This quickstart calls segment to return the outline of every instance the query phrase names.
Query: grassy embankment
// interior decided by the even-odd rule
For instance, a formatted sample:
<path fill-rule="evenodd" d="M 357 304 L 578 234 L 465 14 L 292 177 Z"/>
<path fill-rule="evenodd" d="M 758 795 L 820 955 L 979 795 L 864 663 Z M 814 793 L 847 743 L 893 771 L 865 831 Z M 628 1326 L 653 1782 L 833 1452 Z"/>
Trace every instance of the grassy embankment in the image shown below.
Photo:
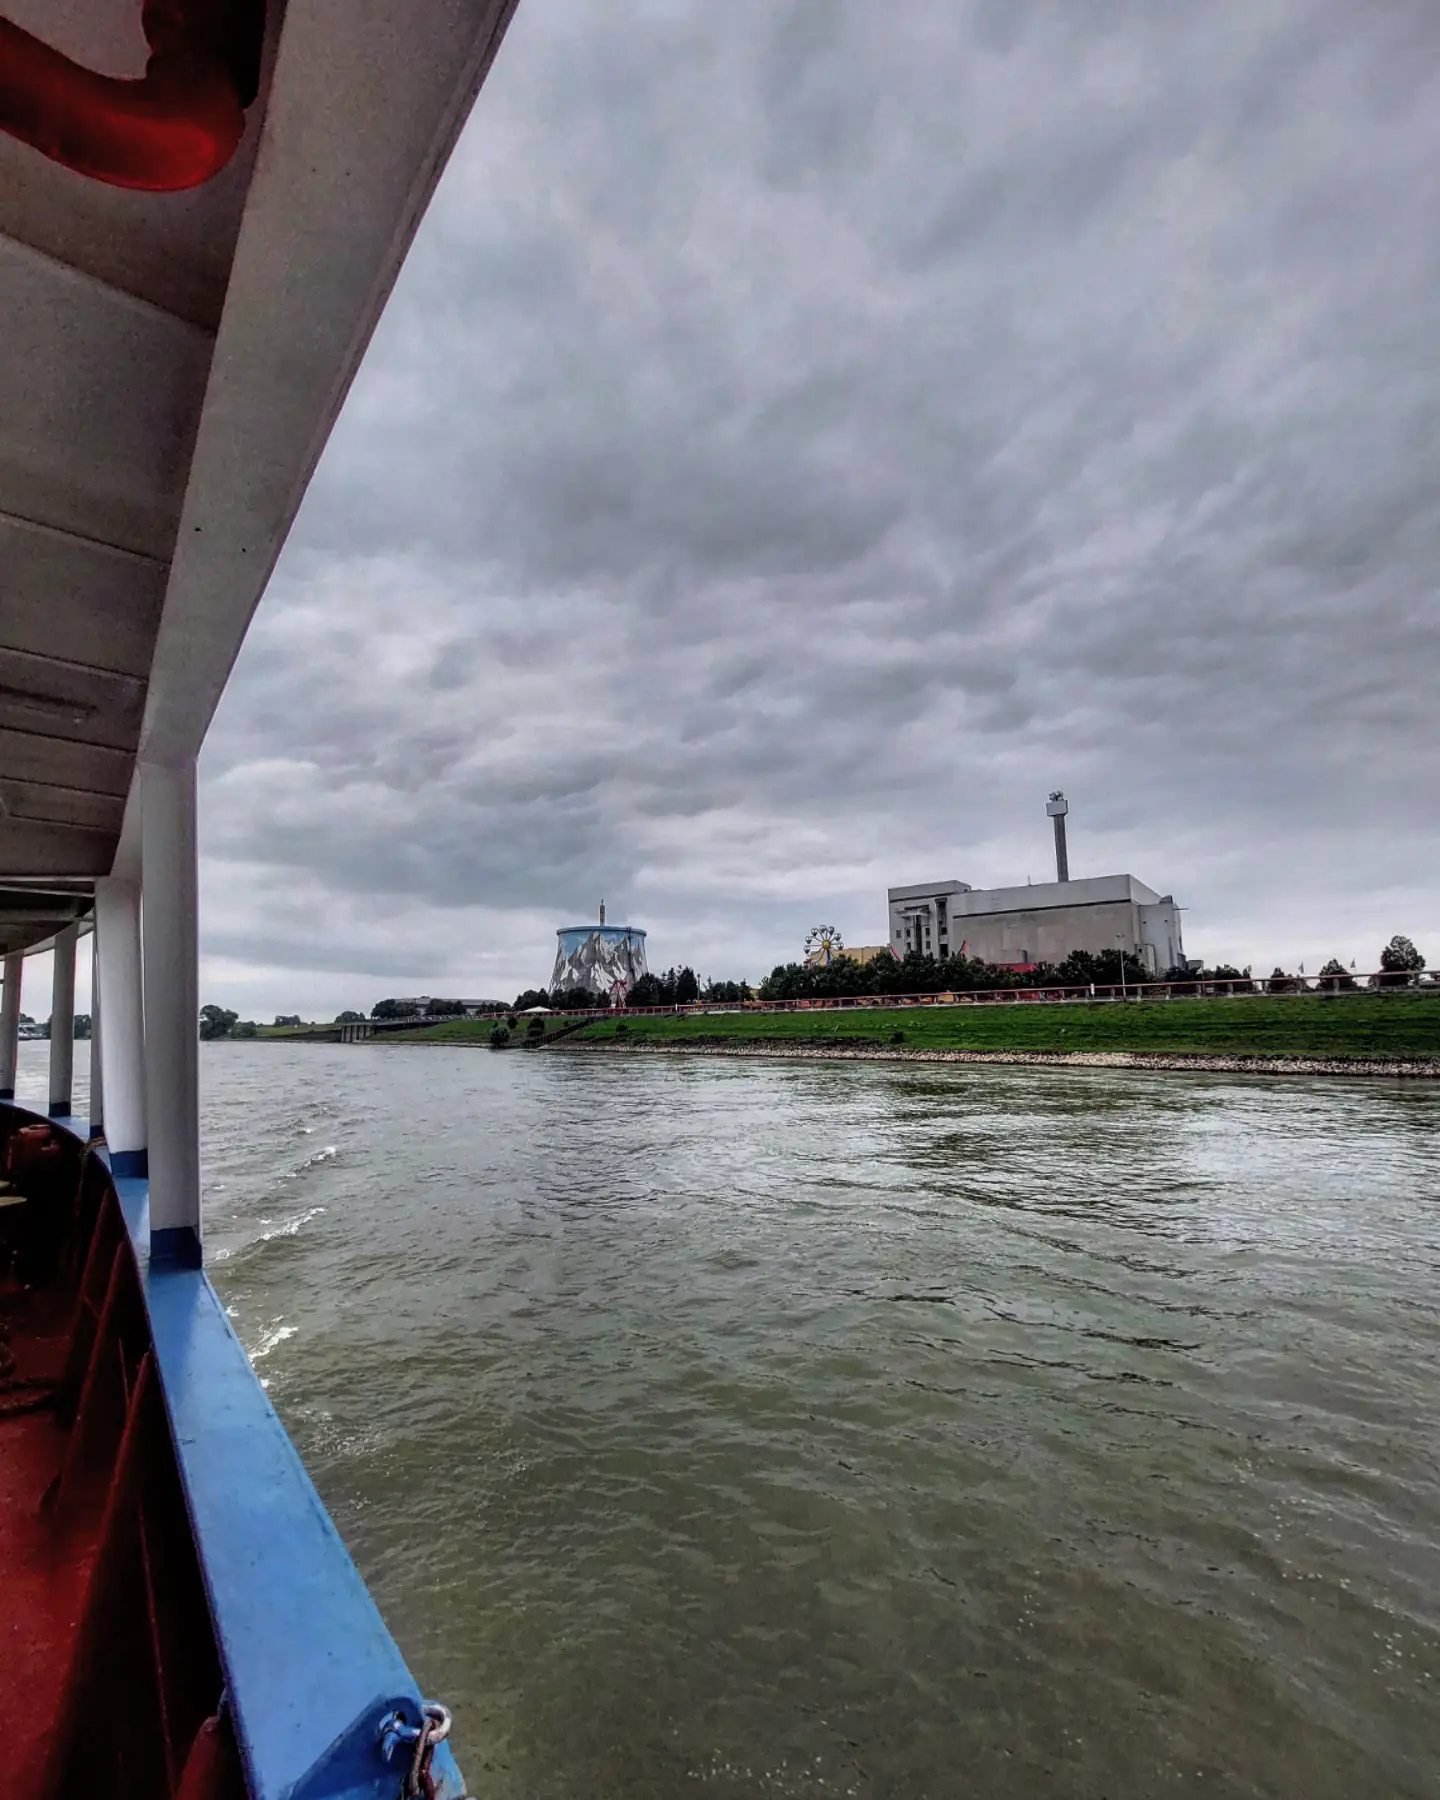
<path fill-rule="evenodd" d="M 470 1020 L 457 1019 L 377 1038 L 374 1042 L 489 1045 L 495 1019 L 486 1018 Z M 529 1033 L 529 1019 L 523 1016 L 510 1034 L 509 1048 L 517 1048 L 542 1041 L 542 1033 Z M 575 1022 L 571 1016 L 559 1013 L 551 1015 L 542 1015 L 544 1026 L 543 1038 L 549 1038 L 573 1028 Z M 500 1023 L 507 1023 L 503 1014 Z"/>
<path fill-rule="evenodd" d="M 1099 1052 L 1332 1059 L 1440 1060 L 1440 995 L 1424 993 L 1215 998 L 1118 1004 L 1068 1005 L 1013 1003 L 882 1009 L 634 1018 L 624 1031 L 621 1022 L 604 1020 L 585 1027 L 572 1042 L 627 1045 L 812 1043 L 818 1047 L 889 1047 L 896 1032 L 903 1032 L 903 1049 L 1058 1053 Z"/>

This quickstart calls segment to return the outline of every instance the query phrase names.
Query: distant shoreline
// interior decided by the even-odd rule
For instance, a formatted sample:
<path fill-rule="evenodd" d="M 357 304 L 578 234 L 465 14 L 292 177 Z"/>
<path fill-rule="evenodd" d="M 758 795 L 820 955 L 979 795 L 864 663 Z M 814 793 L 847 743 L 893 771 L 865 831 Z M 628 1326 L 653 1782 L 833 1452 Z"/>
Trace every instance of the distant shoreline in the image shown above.
<path fill-rule="evenodd" d="M 456 1020 L 375 1037 L 371 1042 L 490 1045 L 501 1051 L 624 1049 L 721 1056 L 1071 1067 L 1282 1076 L 1294 1074 L 1431 1081 L 1440 1080 L 1440 993 L 1219 997 L 1140 1003 L 942 1005 L 745 1011 L 738 1008 L 600 1017 L 539 1014 L 511 1025 L 493 1019 Z"/>
<path fill-rule="evenodd" d="M 1105 1051 L 1047 1052 L 1043 1051 L 936 1049 L 871 1046 L 845 1046 L 798 1042 L 687 1042 L 677 1039 L 649 1042 L 587 1041 L 571 1038 L 544 1047 L 555 1053 L 653 1054 L 794 1060 L 878 1061 L 924 1063 L 957 1063 L 1150 1070 L 1173 1072 L 1284 1075 L 1440 1080 L 1440 1059 L 1315 1058 L 1299 1056 L 1255 1056 L 1200 1053 Z"/>

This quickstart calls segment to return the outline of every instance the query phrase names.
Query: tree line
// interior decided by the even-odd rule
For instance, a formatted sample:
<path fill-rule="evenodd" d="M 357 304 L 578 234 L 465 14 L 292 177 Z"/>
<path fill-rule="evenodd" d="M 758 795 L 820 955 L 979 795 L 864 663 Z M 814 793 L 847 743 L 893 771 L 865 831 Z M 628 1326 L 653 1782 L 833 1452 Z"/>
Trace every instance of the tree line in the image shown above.
<path fill-rule="evenodd" d="M 372 1020 L 392 1020 L 424 1017 L 447 1018 L 464 1016 L 467 1010 L 464 1001 L 457 999 L 433 998 L 423 1007 L 415 1000 L 383 999 L 373 1007 L 370 1016 Z M 335 1023 L 361 1022 L 363 1014 L 347 1012 L 337 1016 Z"/>
<path fill-rule="evenodd" d="M 938 958 L 912 950 L 902 959 L 887 954 L 860 965 L 842 955 L 827 965 L 792 963 L 777 966 L 758 988 L 760 1000 L 779 1001 L 954 992 L 975 992 L 1046 988 L 1114 988 L 1158 981 L 1191 984 L 1194 991 L 1217 994 L 1297 992 L 1308 986 L 1306 980 L 1276 967 L 1268 979 L 1256 979 L 1251 970 L 1221 963 L 1211 968 L 1176 966 L 1157 978 L 1133 954 L 1115 949 L 1094 953 L 1077 949 L 1059 963 L 1040 963 L 1023 973 L 964 956 Z M 1396 935 L 1381 953 L 1377 987 L 1412 986 L 1427 964 L 1410 939 Z M 1358 991 L 1361 983 L 1335 958 L 1319 971 L 1321 992 Z"/>
<path fill-rule="evenodd" d="M 253 1020 L 242 1020 L 235 1011 L 208 1003 L 199 1010 L 199 1036 L 202 1041 L 213 1041 L 219 1039 L 255 1039 L 261 1027 Z M 305 1023 L 299 1015 L 275 1015 L 273 1027 L 300 1027 Z M 361 1014 L 341 1015 L 345 1018 L 361 1019 Z"/>
<path fill-rule="evenodd" d="M 693 1004 L 699 1001 L 726 1001 L 752 997 L 751 991 L 745 983 L 700 981 L 692 968 L 684 966 L 659 973 L 648 973 L 638 978 L 625 995 L 625 1004 L 630 1007 L 664 1007 Z M 518 996 L 512 1010 L 519 1013 L 541 1005 L 557 1011 L 581 1011 L 607 1008 L 612 1003 L 608 996 L 580 988 L 567 988 L 550 993 L 543 989 L 527 990 Z"/>
<path fill-rule="evenodd" d="M 842 955 L 827 965 L 792 963 L 777 966 L 759 987 L 759 999 L 777 1001 L 1020 989 L 1047 987 L 1117 986 L 1151 980 L 1150 972 L 1134 957 L 1117 949 L 1096 953 L 1073 951 L 1061 964 L 1043 964 L 1024 974 L 963 955 L 938 958 L 913 949 L 902 958 L 883 954 L 861 965 Z M 1188 969 L 1174 978 L 1190 978 Z"/>
<path fill-rule="evenodd" d="M 861 965 L 842 954 L 826 966 L 792 962 L 776 966 L 755 991 L 746 982 L 700 980 L 689 965 L 644 975 L 633 984 L 624 1004 L 636 1008 L 742 1003 L 755 998 L 771 1002 L 1048 988 L 1117 988 L 1156 981 L 1189 984 L 1193 991 L 1213 994 L 1292 993 L 1308 988 L 1308 979 L 1276 967 L 1267 979 L 1224 963 L 1208 968 L 1174 967 L 1157 979 L 1132 955 L 1116 949 L 1095 953 L 1076 950 L 1058 964 L 1042 963 L 1023 973 L 964 956 L 937 958 L 912 950 L 903 959 L 886 954 Z M 1428 964 L 1409 937 L 1395 935 L 1381 952 L 1374 986 L 1396 988 L 1415 985 Z M 520 992 L 509 1012 L 513 1026 L 517 1015 L 538 1007 L 562 1013 L 606 1009 L 610 998 L 578 987 L 551 993 L 542 988 Z M 258 1025 L 212 1003 L 200 1008 L 199 1035 L 202 1040 L 256 1038 Z M 459 1017 L 467 1012 L 463 1001 L 436 999 L 425 1010 L 412 1001 L 382 1000 L 371 1009 L 371 1020 Z M 1323 992 L 1359 991 L 1362 983 L 1334 957 L 1319 970 L 1318 985 Z M 336 1015 L 335 1024 L 363 1023 L 366 1015 L 349 1009 Z M 75 1037 L 90 1037 L 90 1015 L 75 1015 Z M 300 1015 L 276 1015 L 275 1027 L 301 1026 Z M 50 1022 L 44 1021 L 39 1032 L 48 1038 Z M 33 1027 L 34 1021 L 22 1013 L 20 1023 Z"/>
<path fill-rule="evenodd" d="M 49 1018 L 37 1023 L 35 1019 L 22 1011 L 17 1015 L 17 1024 L 26 1036 L 33 1040 L 48 1041 L 51 1035 L 51 1022 Z M 86 1013 L 74 1013 L 72 1024 L 72 1037 L 78 1041 L 89 1040 L 92 1032 L 91 1014 Z"/>

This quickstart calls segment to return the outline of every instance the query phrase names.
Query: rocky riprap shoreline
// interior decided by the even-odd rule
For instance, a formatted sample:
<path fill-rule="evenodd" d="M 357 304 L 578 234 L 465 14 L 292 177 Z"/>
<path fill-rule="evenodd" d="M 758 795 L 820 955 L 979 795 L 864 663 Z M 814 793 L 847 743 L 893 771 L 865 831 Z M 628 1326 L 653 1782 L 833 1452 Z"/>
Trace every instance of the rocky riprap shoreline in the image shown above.
<path fill-rule="evenodd" d="M 1205 1053 L 984 1051 L 789 1042 L 713 1041 L 561 1041 L 545 1047 L 567 1052 L 666 1054 L 808 1060 L 839 1060 L 994 1064 L 1159 1070 L 1251 1074 L 1440 1079 L 1440 1059 L 1325 1058 L 1229 1055 Z"/>

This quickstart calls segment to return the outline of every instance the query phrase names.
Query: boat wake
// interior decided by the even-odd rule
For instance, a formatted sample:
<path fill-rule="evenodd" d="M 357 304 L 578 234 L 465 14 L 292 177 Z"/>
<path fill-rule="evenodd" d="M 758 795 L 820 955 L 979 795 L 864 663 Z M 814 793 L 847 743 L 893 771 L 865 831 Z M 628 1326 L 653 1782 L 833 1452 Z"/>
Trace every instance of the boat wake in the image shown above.
<path fill-rule="evenodd" d="M 303 1227 L 327 1211 L 324 1205 L 314 1205 L 289 1218 L 277 1223 L 268 1217 L 260 1217 L 256 1222 L 264 1228 L 242 1243 L 222 1247 L 212 1252 L 210 1261 L 230 1261 L 273 1241 L 297 1237 Z"/>

